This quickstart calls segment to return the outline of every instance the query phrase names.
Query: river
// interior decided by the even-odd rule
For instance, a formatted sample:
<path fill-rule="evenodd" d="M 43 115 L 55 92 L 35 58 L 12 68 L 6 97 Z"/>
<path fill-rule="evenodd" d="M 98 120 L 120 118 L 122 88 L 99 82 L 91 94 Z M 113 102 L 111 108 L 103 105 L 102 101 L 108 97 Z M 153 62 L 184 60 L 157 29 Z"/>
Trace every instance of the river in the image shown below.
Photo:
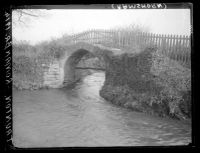
<path fill-rule="evenodd" d="M 104 82 L 105 76 L 103 72 L 98 72 L 85 77 L 83 81 L 76 85 L 76 87 L 72 89 L 46 89 L 31 91 L 26 90 L 22 91 L 13 91 L 13 143 L 15 147 L 25 148 L 44 147 L 72 147 L 76 146 L 83 147 L 118 146 L 156 146 L 179 145 L 186 145 L 191 142 L 191 123 L 185 123 L 175 120 L 164 118 L 160 118 L 137 112 L 109 103 L 99 96 L 99 91 Z"/>

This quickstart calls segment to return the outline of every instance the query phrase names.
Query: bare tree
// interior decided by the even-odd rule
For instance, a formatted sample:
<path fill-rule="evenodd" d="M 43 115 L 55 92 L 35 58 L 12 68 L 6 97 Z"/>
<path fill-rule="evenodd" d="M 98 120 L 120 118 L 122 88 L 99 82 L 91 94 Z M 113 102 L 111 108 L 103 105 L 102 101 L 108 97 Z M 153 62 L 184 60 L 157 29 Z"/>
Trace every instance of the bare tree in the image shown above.
<path fill-rule="evenodd" d="M 43 11 L 45 10 L 37 9 L 15 9 L 14 11 L 13 9 L 12 15 L 12 19 L 14 27 L 19 25 L 22 26 L 28 26 L 28 22 L 29 24 L 33 18 L 38 18 L 38 19 L 42 17 L 46 17 L 48 15 Z"/>

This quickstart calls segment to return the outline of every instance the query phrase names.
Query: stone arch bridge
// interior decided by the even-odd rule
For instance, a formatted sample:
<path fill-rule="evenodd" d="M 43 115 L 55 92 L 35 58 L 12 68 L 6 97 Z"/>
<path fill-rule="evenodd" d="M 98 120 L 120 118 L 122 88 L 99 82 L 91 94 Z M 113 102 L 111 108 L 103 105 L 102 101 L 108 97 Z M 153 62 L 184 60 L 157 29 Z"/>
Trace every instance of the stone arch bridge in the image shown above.
<path fill-rule="evenodd" d="M 132 108 L 137 111 L 153 113 L 160 115 L 176 116 L 178 118 L 185 118 L 191 116 L 191 99 L 190 95 L 191 91 L 191 70 L 184 68 L 177 62 L 172 60 L 161 53 L 157 49 L 149 47 L 143 50 L 135 50 L 131 51 L 109 48 L 99 45 L 95 45 L 79 42 L 65 48 L 66 50 L 65 54 L 60 58 L 52 63 L 49 67 L 48 71 L 45 72 L 44 79 L 44 84 L 49 87 L 58 88 L 70 85 L 76 82 L 75 72 L 76 66 L 82 58 L 88 54 L 92 54 L 98 58 L 104 60 L 105 64 L 105 81 L 99 93 L 101 97 L 113 103 Z"/>
<path fill-rule="evenodd" d="M 76 79 L 75 72 L 76 66 L 83 57 L 89 54 L 102 60 L 105 62 L 105 70 L 106 72 L 107 63 L 111 56 L 120 54 L 124 53 L 119 49 L 106 47 L 98 44 L 91 44 L 83 42 L 80 42 L 75 44 L 69 45 L 65 48 L 66 51 L 63 56 L 58 59 L 55 59 L 49 66 L 47 70 L 44 74 L 44 86 L 52 88 L 62 88 L 62 87 L 70 85 L 77 81 Z"/>

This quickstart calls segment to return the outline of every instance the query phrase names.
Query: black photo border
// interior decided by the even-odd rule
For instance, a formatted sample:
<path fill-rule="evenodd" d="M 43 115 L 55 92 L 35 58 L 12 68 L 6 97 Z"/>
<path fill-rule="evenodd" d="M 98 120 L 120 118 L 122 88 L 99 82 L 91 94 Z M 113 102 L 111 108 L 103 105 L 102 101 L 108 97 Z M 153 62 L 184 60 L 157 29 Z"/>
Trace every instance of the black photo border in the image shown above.
<path fill-rule="evenodd" d="M 3 151 L 16 150 L 59 150 L 90 149 L 105 149 L 109 150 L 118 149 L 138 149 L 136 150 L 145 149 L 151 149 L 158 148 L 163 149 L 163 148 L 184 150 L 197 148 L 198 139 L 197 135 L 199 127 L 197 129 L 197 124 L 198 122 L 197 117 L 198 107 L 195 101 L 198 94 L 194 93 L 195 89 L 194 80 L 196 85 L 197 81 L 195 79 L 196 77 L 194 64 L 197 57 L 194 51 L 194 36 L 193 31 L 194 25 L 193 18 L 195 5 L 191 2 L 185 3 L 187 2 L 167 3 L 162 3 L 156 2 L 161 4 L 163 8 L 158 9 L 168 9 L 189 8 L 191 11 L 191 40 L 192 38 L 191 44 L 192 50 L 191 54 L 192 70 L 192 143 L 187 146 L 165 146 L 147 147 L 149 146 L 139 147 L 135 146 L 131 147 L 120 147 L 122 146 L 116 147 L 74 147 L 52 148 L 18 148 L 13 146 L 12 141 L 12 135 L 13 131 L 12 124 L 13 120 L 12 111 L 12 10 L 17 8 L 46 9 L 96 9 L 132 9 L 127 6 L 134 4 L 135 8 L 134 9 L 140 9 L 139 4 L 151 4 L 153 3 L 114 3 L 110 2 L 109 4 L 104 3 L 104 4 L 99 3 L 95 4 L 94 2 L 88 3 L 81 3 L 77 4 L 71 3 L 57 4 L 59 3 L 53 5 L 46 2 L 38 4 L 39 3 L 33 4 L 10 4 L 4 5 L 1 9 L 1 16 L 3 21 L 1 23 L 1 29 L 2 31 L 1 40 L 3 40 L 1 47 L 0 55 L 1 59 L 1 108 L 3 128 L 2 132 L 3 140 Z"/>

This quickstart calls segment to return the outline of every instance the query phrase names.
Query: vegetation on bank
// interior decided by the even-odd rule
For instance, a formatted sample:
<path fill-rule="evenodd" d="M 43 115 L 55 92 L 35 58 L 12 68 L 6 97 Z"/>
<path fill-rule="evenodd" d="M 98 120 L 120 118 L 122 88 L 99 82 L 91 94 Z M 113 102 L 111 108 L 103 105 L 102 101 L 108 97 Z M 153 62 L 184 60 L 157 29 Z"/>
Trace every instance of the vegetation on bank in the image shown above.
<path fill-rule="evenodd" d="M 125 107 L 130 108 L 137 111 L 153 114 L 160 116 L 168 116 L 180 119 L 186 119 L 191 117 L 191 70 L 182 66 L 178 63 L 161 54 L 158 53 L 155 48 L 148 48 L 134 56 L 130 54 L 126 54 L 111 57 L 108 69 L 106 72 L 106 79 L 104 85 L 100 91 L 100 95 L 107 100 L 115 104 Z"/>
<path fill-rule="evenodd" d="M 48 69 L 48 65 L 57 58 L 60 58 L 64 53 L 64 49 L 63 47 L 58 45 L 54 42 L 53 41 L 51 42 L 44 42 L 38 45 L 33 46 L 27 43 L 28 42 L 23 42 L 16 44 L 13 45 L 13 87 L 19 89 L 35 89 L 42 88 L 43 86 L 43 75 L 44 71 Z"/>

